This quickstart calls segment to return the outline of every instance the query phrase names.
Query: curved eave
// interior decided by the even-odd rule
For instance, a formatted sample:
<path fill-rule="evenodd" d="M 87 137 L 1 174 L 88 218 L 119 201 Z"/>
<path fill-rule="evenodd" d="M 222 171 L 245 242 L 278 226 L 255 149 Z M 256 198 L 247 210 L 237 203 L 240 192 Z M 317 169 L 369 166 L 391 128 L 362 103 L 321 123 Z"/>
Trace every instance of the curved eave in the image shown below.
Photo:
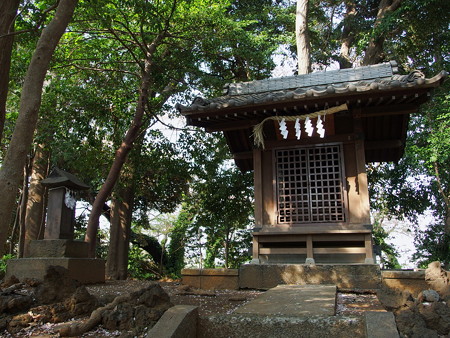
<path fill-rule="evenodd" d="M 325 99 L 330 100 L 351 96 L 368 95 L 375 95 L 388 92 L 396 92 L 429 89 L 437 87 L 444 81 L 448 74 L 444 71 L 429 79 L 421 78 L 416 78 L 409 82 L 404 82 L 397 80 L 393 80 L 381 82 L 375 82 L 377 81 L 331 85 L 324 87 L 319 87 L 301 88 L 271 92 L 232 96 L 223 96 L 209 101 L 197 98 L 191 106 L 176 105 L 181 114 L 187 117 L 209 116 L 215 114 L 220 116 L 241 111 L 264 109 L 270 109 L 270 106 L 277 106 L 281 104 L 290 105 L 294 105 L 300 102 L 316 101 Z"/>

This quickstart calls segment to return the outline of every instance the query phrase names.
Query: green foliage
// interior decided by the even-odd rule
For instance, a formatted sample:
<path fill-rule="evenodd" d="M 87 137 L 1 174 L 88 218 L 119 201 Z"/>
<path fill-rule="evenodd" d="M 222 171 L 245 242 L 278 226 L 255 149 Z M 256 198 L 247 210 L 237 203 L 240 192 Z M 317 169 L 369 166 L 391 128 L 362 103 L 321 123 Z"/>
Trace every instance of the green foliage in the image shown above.
<path fill-rule="evenodd" d="M 171 232 L 170 237 L 170 242 L 168 246 L 168 254 L 167 273 L 173 277 L 177 278 L 181 277 L 181 271 L 185 265 L 184 259 L 185 255 L 185 245 L 187 241 L 187 231 L 192 222 L 193 216 L 190 212 L 186 210 L 186 205 L 187 204 L 183 203 L 183 207 L 179 214 Z"/>
<path fill-rule="evenodd" d="M 428 264 L 435 261 L 441 261 L 446 269 L 450 269 L 450 234 L 446 234 L 444 230 L 444 223 L 439 223 L 437 224 L 429 224 L 426 230 L 422 231 L 417 231 L 415 241 L 415 243 L 417 250 L 413 257 L 418 263 L 418 267 L 423 268 L 427 268 Z"/>
<path fill-rule="evenodd" d="M 131 233 L 131 243 L 132 243 L 141 249 L 146 251 L 146 253 L 150 255 L 155 265 L 159 266 L 161 271 L 163 270 L 167 263 L 167 254 L 165 249 L 159 242 L 155 237 L 133 231 Z"/>
<path fill-rule="evenodd" d="M 387 243 L 386 240 L 389 236 L 389 235 L 385 230 L 379 223 L 375 222 L 373 229 L 373 234 L 374 244 L 380 248 L 382 254 L 383 264 L 384 269 L 400 269 L 401 267 L 398 261 L 398 253 L 393 246 Z"/>
<path fill-rule="evenodd" d="M 129 251 L 128 268 L 128 273 L 131 278 L 143 280 L 154 280 L 160 278 L 157 267 L 149 254 L 140 248 L 136 245 L 132 245 Z"/>
<path fill-rule="evenodd" d="M 404 157 L 396 164 L 386 164 L 373 167 L 369 172 L 369 178 L 371 182 L 371 197 L 373 205 L 379 210 L 384 210 L 385 213 L 399 218 L 406 217 L 413 223 L 417 223 L 417 218 L 427 210 L 431 210 L 433 219 L 425 231 L 416 230 L 416 243 L 417 251 L 414 256 L 422 266 L 431 261 L 439 258 L 445 264 L 449 264 L 448 247 L 448 233 L 445 235 L 445 227 L 449 228 L 450 200 L 450 146 L 450 96 L 448 92 L 450 85 L 447 81 L 435 94 L 431 101 L 422 108 L 421 114 L 411 118 L 409 130 Z"/>
<path fill-rule="evenodd" d="M 8 254 L 6 255 L 4 255 L 0 260 L 0 276 L 4 276 L 6 272 L 7 265 L 7 261 L 10 259 L 14 258 L 14 255 Z"/>

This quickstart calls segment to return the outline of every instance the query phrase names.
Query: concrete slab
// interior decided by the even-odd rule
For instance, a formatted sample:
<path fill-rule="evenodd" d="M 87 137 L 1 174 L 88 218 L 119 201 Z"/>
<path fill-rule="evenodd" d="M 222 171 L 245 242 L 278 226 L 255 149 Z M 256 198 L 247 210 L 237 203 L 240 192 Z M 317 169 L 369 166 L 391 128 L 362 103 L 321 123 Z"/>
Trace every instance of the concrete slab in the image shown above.
<path fill-rule="evenodd" d="M 336 293 L 337 289 L 335 285 L 280 285 L 267 291 L 263 294 L 235 311 L 236 314 L 249 314 L 268 315 L 298 317 L 325 316 L 334 316 L 336 307 Z"/>
<path fill-rule="evenodd" d="M 365 313 L 366 338 L 384 338 L 386 337 L 393 338 L 399 337 L 399 333 L 398 333 L 394 315 L 392 312 L 375 312 L 369 311 Z"/>

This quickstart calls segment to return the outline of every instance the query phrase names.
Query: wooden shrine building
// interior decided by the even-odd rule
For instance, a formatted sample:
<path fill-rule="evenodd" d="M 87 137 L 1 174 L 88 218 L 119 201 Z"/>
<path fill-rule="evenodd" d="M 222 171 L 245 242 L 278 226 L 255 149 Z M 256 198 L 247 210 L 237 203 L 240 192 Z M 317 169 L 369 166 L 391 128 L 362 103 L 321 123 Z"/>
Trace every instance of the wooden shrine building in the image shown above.
<path fill-rule="evenodd" d="M 364 67 L 313 73 L 304 75 L 268 79 L 227 85 L 223 96 L 211 99 L 196 98 L 190 106 L 176 106 L 190 125 L 202 127 L 210 132 L 223 131 L 236 165 L 243 171 L 254 170 L 255 229 L 253 235 L 253 262 L 270 263 L 373 263 L 372 232 L 370 220 L 368 186 L 365 165 L 371 162 L 397 161 L 402 157 L 410 114 L 417 112 L 420 105 L 429 99 L 431 90 L 441 84 L 447 74 L 443 72 L 427 80 L 421 72 L 415 71 L 407 75 L 399 75 L 396 63 L 390 62 Z"/>

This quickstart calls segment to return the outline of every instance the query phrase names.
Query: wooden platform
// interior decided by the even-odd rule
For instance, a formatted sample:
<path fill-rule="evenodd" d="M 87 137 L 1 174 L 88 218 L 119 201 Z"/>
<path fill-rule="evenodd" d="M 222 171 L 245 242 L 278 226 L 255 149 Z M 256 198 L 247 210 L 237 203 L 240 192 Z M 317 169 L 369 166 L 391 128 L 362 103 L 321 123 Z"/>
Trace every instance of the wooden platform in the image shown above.
<path fill-rule="evenodd" d="M 268 263 L 304 263 L 308 264 L 323 263 L 337 264 L 338 263 L 360 263 L 373 264 L 372 233 L 371 228 L 349 229 L 327 229 L 316 227 L 298 227 L 287 230 L 279 229 L 266 229 L 253 233 L 253 258 Z"/>

